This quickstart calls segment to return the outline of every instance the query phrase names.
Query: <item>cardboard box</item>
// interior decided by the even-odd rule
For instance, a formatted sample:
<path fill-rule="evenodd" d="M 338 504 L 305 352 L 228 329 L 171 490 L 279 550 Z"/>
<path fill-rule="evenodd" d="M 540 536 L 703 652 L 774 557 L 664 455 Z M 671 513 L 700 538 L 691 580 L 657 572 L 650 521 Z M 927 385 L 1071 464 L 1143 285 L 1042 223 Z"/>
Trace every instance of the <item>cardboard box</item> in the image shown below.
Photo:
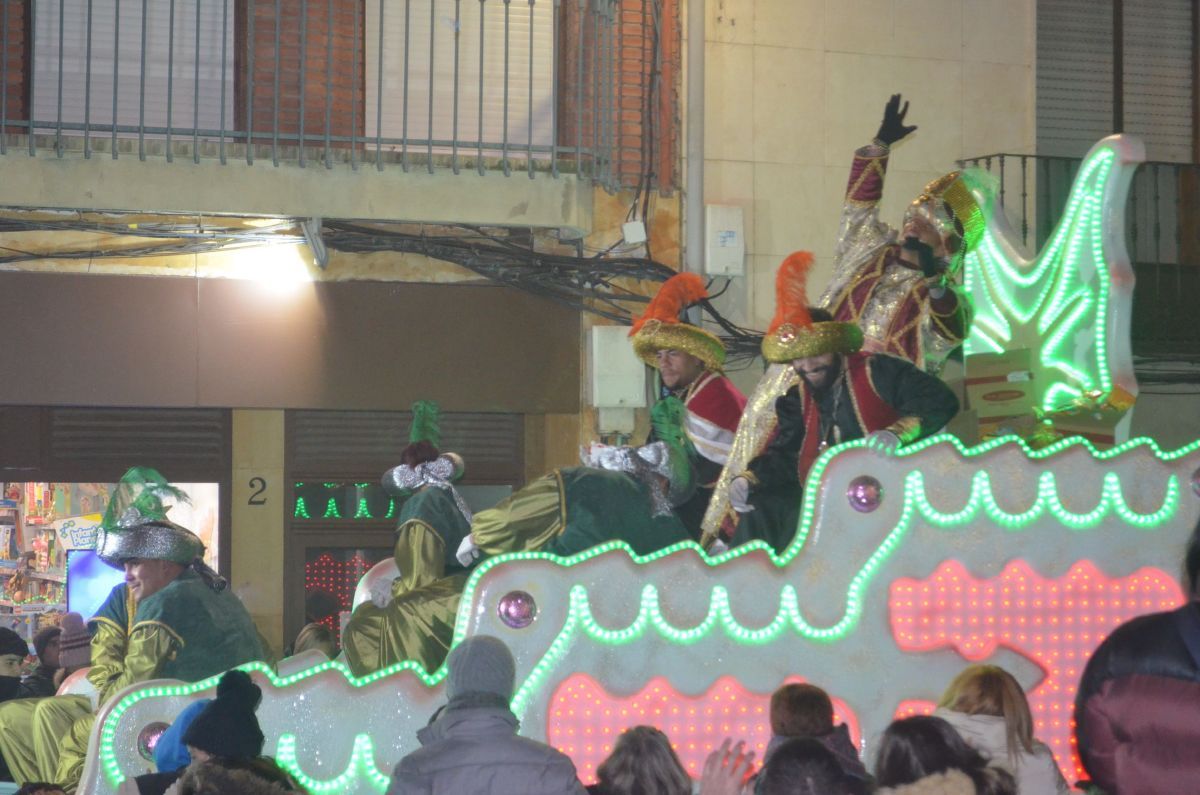
<path fill-rule="evenodd" d="M 1081 436 L 1089 440 L 1097 449 L 1105 449 L 1123 441 L 1127 440 L 1131 415 L 1128 411 L 1123 411 L 1105 407 L 1098 410 L 1089 411 L 1083 408 L 1073 412 L 1056 412 L 1053 416 L 1053 427 L 1064 436 Z"/>
<path fill-rule="evenodd" d="M 977 354 L 967 358 L 965 383 L 968 407 L 977 413 L 981 427 L 1002 420 L 1032 413 L 1037 401 L 1037 394 L 1032 368 L 1032 356 L 1029 349 L 1019 349 L 1002 353 Z"/>

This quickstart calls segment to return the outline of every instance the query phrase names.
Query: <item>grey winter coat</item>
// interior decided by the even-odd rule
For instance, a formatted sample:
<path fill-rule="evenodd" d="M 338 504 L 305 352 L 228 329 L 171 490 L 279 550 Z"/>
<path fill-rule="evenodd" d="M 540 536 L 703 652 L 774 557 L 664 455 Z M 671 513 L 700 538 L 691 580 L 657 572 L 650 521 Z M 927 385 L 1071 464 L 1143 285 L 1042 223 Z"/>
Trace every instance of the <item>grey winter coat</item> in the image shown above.
<path fill-rule="evenodd" d="M 422 747 L 402 759 L 396 767 L 387 795 L 585 795 L 585 790 L 578 780 L 575 768 L 570 758 L 549 746 L 517 735 L 518 721 L 508 707 L 492 706 L 455 707 L 451 705 L 417 735 Z"/>

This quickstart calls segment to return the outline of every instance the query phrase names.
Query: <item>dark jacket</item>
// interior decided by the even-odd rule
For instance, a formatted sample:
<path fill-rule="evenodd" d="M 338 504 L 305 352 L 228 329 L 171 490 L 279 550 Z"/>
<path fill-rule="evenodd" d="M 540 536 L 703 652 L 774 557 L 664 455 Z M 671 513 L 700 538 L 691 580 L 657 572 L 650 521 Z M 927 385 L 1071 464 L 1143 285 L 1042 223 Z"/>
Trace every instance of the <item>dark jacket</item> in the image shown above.
<path fill-rule="evenodd" d="M 423 747 L 404 757 L 396 767 L 387 795 L 575 795 L 582 795 L 585 791 L 569 758 L 551 747 L 516 734 L 520 722 L 507 707 L 493 706 L 451 707 L 444 709 L 431 724 L 418 732 L 418 739 Z"/>
<path fill-rule="evenodd" d="M 830 731 L 810 737 L 819 742 L 833 754 L 845 775 L 857 781 L 871 782 L 871 778 L 859 757 L 858 751 L 851 738 L 848 726 L 843 723 L 835 725 Z M 764 766 L 780 745 L 794 738 L 780 735 L 772 735 L 763 757 Z"/>
<path fill-rule="evenodd" d="M 28 675 L 22 679 L 19 698 L 38 698 L 56 695 L 57 689 L 53 679 L 57 669 L 46 666 L 39 662 Z"/>
<path fill-rule="evenodd" d="M 1200 782 L 1200 662 L 1192 655 L 1183 636 L 1191 633 L 1200 648 L 1200 602 L 1194 601 L 1176 610 L 1138 617 L 1120 626 L 1095 650 L 1084 671 L 1074 704 L 1079 755 L 1093 783 L 1111 795 L 1154 795 L 1181 792 L 1181 782 Z"/>

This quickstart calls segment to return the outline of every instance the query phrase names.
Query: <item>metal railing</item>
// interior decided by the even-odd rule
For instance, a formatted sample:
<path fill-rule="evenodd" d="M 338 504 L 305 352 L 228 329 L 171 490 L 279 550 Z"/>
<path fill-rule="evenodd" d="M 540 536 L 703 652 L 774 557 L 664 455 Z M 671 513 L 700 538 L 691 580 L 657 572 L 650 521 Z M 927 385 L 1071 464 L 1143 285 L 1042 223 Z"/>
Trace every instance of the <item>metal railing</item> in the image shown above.
<path fill-rule="evenodd" d="M 1159 162 L 1144 162 L 1135 173 L 1126 207 L 1126 242 L 1137 279 L 1132 326 L 1134 354 L 1147 357 L 1200 358 L 1200 325 L 1195 322 L 1195 307 L 1200 298 L 1200 164 Z M 1019 234 L 1028 255 L 1039 251 L 1053 231 L 1062 214 L 1082 158 L 1008 154 L 995 154 L 964 159 L 959 164 L 981 168 L 998 177 L 999 197 L 1011 228 Z"/>
<path fill-rule="evenodd" d="M 0 156 L 19 146 L 33 156 L 97 156 L 257 162 L 360 167 L 515 173 L 575 173 L 612 189 L 632 181 L 623 164 L 644 156 L 646 146 L 623 133 L 630 80 L 644 80 L 643 92 L 652 84 L 653 68 L 640 69 L 632 79 L 617 0 L 105 0 L 0 0 Z"/>

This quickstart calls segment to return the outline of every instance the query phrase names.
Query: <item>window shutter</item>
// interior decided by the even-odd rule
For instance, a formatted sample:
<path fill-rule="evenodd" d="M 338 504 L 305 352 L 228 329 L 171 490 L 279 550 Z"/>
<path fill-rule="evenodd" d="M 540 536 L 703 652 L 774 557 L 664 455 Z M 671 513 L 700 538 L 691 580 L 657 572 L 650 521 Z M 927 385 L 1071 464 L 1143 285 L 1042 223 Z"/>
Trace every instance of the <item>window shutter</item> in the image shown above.
<path fill-rule="evenodd" d="M 224 409 L 138 409 L 13 406 L 0 407 L 0 464 L 8 480 L 102 482 L 116 482 L 130 466 L 152 466 L 177 482 L 228 482 L 231 463 L 231 414 Z"/>
<path fill-rule="evenodd" d="M 554 4 L 551 0 L 529 0 L 507 3 L 502 0 L 462 0 L 456 3 L 425 0 L 397 3 L 368 0 L 365 27 L 366 50 L 366 137 L 376 136 L 378 118 L 382 119 L 382 137 L 501 144 L 505 128 L 505 18 L 508 11 L 507 129 L 509 145 L 515 148 L 530 143 L 529 113 L 532 103 L 534 145 L 550 145 L 553 102 Z M 455 39 L 458 43 L 457 137 L 453 125 L 455 102 Z M 380 30 L 381 6 L 383 10 L 383 73 L 379 84 Z M 482 88 L 482 139 L 480 133 L 480 98 Z M 483 50 L 481 67 L 481 16 L 483 23 Z M 430 116 L 430 87 L 435 92 Z M 405 66 L 406 24 L 408 61 Z M 377 104 L 382 93 L 381 113 Z"/>
<path fill-rule="evenodd" d="M 1113 23 L 1111 3 L 1092 0 L 1038 0 L 1037 113 L 1038 154 L 1081 158 L 1097 140 L 1114 132 L 1113 107 Z M 1123 75 L 1124 131 L 1141 136 L 1147 145 L 1147 160 L 1183 162 L 1191 161 L 1192 133 L 1191 101 L 1192 83 L 1192 0 L 1124 0 Z"/>
<path fill-rule="evenodd" d="M 1110 3 L 1091 0 L 1040 0 L 1037 4 L 1037 151 L 1040 155 L 1082 157 L 1098 139 L 1113 133 L 1113 72 L 1112 9 Z"/>
<path fill-rule="evenodd" d="M 292 411 L 288 413 L 289 470 L 295 479 L 316 478 L 378 479 L 388 469 L 398 464 L 400 451 L 407 445 L 411 412 Z M 517 414 L 464 413 L 441 413 L 441 450 L 460 453 L 467 464 L 463 483 L 520 485 L 524 475 L 524 416 Z"/>
<path fill-rule="evenodd" d="M 1124 53 L 1125 130 L 1142 137 L 1146 144 L 1148 161 L 1190 162 L 1192 147 L 1192 41 L 1191 2 L 1187 0 L 1125 0 Z"/>
<path fill-rule="evenodd" d="M 172 0 L 146 3 L 146 43 L 144 125 L 150 127 L 168 127 L 168 77 L 171 73 L 171 127 L 220 130 L 222 86 L 224 90 L 224 128 L 233 127 L 234 73 L 234 0 Z M 36 0 L 34 26 L 34 119 L 51 124 L 59 118 L 59 80 L 62 76 L 61 114 L 64 122 L 83 123 L 85 114 L 88 31 L 87 0 L 62 0 L 62 43 L 59 47 L 60 0 Z M 142 101 L 142 2 L 138 0 L 92 0 L 90 124 L 113 125 L 114 59 L 118 70 L 116 124 L 138 126 Z M 199 7 L 199 83 L 196 79 L 197 3 Z M 173 54 L 170 45 L 172 3 L 174 7 Z M 119 22 L 119 52 L 113 50 Z M 222 42 L 226 59 L 222 64 Z"/>
<path fill-rule="evenodd" d="M 51 408 L 48 412 L 47 470 L 66 471 L 108 472 L 116 480 L 132 465 L 152 466 L 175 481 L 198 480 L 227 481 L 230 464 L 231 425 L 229 412 L 224 410 L 123 409 Z"/>

